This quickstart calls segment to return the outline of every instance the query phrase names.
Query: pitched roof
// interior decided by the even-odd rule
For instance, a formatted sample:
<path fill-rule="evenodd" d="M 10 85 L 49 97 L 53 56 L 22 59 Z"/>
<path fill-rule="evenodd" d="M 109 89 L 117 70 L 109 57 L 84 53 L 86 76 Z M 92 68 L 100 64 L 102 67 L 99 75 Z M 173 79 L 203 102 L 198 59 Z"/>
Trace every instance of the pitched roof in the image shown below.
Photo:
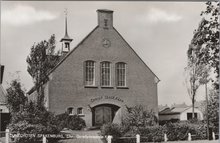
<path fill-rule="evenodd" d="M 62 58 L 60 62 L 58 62 L 58 64 L 52 69 L 48 72 L 48 76 L 49 75 L 64 61 L 65 61 L 66 58 L 69 57 L 70 54 L 74 52 L 72 51 L 75 51 L 79 46 L 80 45 L 95 31 L 98 27 L 97 25 L 81 42 L 78 42 L 80 43 L 76 45 L 75 48 L 73 48 L 70 52 L 65 55 L 66 56 Z"/>
<path fill-rule="evenodd" d="M 99 26 L 97 25 L 86 37 L 81 40 L 83 41 L 81 41 L 69 52 L 62 58 L 60 62 L 58 62 L 58 64 L 52 69 L 48 72 L 48 76 L 49 75 L 61 64 L 62 64 L 63 60 L 64 62 L 66 58 L 70 56 L 68 55 L 71 55 L 83 42 L 96 30 Z M 157 83 L 161 80 L 156 76 L 156 75 L 146 64 L 134 50 L 127 42 L 117 30 L 113 27 L 113 28 L 118 34 L 126 43 L 132 50 L 137 56 L 144 64 L 151 72 L 157 79 L 158 82 Z M 34 91 L 33 88 L 35 87 L 33 87 L 29 90 L 28 94 L 29 92 L 30 94 Z M 109 12 L 114 12 L 110 10 L 109 10 Z M 105 10 L 99 10 L 102 11 L 107 11 Z"/>
<path fill-rule="evenodd" d="M 62 58 L 61 59 L 54 68 L 53 68 L 48 72 L 48 76 L 60 65 L 64 60 L 65 62 L 65 60 L 72 52 L 73 54 L 73 50 L 74 52 L 79 46 L 80 45 L 95 31 L 98 27 L 97 25 L 86 37 L 81 40 L 83 41 L 81 41 L 69 52 Z M 26 93 L 29 95 L 35 91 L 36 89 L 36 87 L 34 86 Z"/>
<path fill-rule="evenodd" d="M 113 28 L 119 35 L 126 43 L 130 48 L 131 50 L 132 48 L 132 50 L 137 56 L 144 64 L 151 72 L 157 79 L 158 80 L 157 84 L 160 80 L 156 75 L 147 65 L 135 51 L 128 43 L 118 31 L 113 27 Z"/>
<path fill-rule="evenodd" d="M 174 104 L 170 107 L 173 108 L 185 108 L 189 106 L 185 104 L 185 102 L 181 104 Z"/>
<path fill-rule="evenodd" d="M 179 114 L 192 107 L 188 106 L 186 107 L 179 107 L 167 108 L 159 112 L 160 115 L 166 115 Z"/>
<path fill-rule="evenodd" d="M 160 105 L 158 106 L 159 112 L 160 112 L 170 107 L 166 106 L 168 105 L 163 106 L 165 105 Z"/>

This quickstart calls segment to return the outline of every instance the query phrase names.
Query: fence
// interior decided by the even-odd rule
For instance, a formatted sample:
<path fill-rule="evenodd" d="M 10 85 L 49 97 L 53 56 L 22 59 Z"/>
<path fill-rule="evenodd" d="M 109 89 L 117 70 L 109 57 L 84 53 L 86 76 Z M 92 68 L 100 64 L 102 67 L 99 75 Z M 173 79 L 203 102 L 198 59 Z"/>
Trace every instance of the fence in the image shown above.
<path fill-rule="evenodd" d="M 143 139 L 147 137 L 142 137 L 138 134 L 137 133 L 136 137 L 120 137 L 117 139 L 131 139 L 129 140 L 136 139 L 131 143 L 144 143 L 140 141 L 142 140 L 140 139 Z M 212 139 L 214 140 L 218 139 L 219 135 L 214 133 L 213 131 L 212 134 Z M 194 136 L 195 138 L 195 135 L 193 135 L 190 133 L 188 133 L 188 139 L 186 140 L 191 141 L 192 141 L 192 137 Z M 112 143 L 113 136 L 112 138 L 112 136 L 108 136 L 107 139 L 107 143 Z M 164 134 L 164 140 L 162 141 L 167 142 L 168 140 L 167 134 Z M 217 135 L 217 139 L 216 137 Z"/>
<path fill-rule="evenodd" d="M 141 143 L 141 138 L 146 138 L 142 136 L 142 137 L 138 134 L 134 137 L 121 137 L 118 139 L 131 139 L 129 140 L 133 139 L 134 141 L 134 143 Z M 9 129 L 5 129 L 7 130 L 4 132 L 0 132 L 5 135 L 2 136 L 6 135 L 5 136 L 5 143 L 9 143 L 10 138 L 11 134 L 10 135 Z M 42 143 L 47 143 L 47 139 L 48 135 L 42 135 Z M 113 138 L 110 134 L 108 137 L 107 135 L 107 143 L 112 143 Z M 213 132 L 212 131 L 212 136 L 213 140 L 216 140 L 216 136 L 218 136 L 218 134 L 216 134 Z M 188 141 L 191 141 L 192 140 L 192 136 L 191 133 L 188 133 Z M 164 134 L 164 142 L 166 142 L 170 139 L 167 138 L 167 134 Z M 100 138 L 101 140 L 102 136 L 94 136 L 91 138 Z M 76 137 L 80 138 L 80 136 L 71 136 L 76 138 L 78 138 Z M 30 134 L 24 134 L 21 136 L 25 136 Z M 86 138 L 90 138 L 89 136 Z M 21 135 L 20 133 L 19 135 Z M 69 137 L 71 137 L 70 135 Z"/>

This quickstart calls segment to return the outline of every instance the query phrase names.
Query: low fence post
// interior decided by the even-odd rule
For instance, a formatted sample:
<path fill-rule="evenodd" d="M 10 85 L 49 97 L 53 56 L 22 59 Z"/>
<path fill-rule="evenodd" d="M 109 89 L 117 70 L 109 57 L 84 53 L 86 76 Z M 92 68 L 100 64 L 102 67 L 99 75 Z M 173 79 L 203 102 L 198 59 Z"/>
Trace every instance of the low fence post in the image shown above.
<path fill-rule="evenodd" d="M 136 136 L 136 143 L 140 143 L 140 135 L 138 133 Z"/>
<path fill-rule="evenodd" d="M 191 141 L 192 140 L 191 135 L 191 133 L 188 133 L 188 141 Z"/>
<path fill-rule="evenodd" d="M 164 141 L 167 142 L 168 140 L 166 132 L 164 135 Z"/>
<path fill-rule="evenodd" d="M 6 136 L 5 134 L 5 143 L 9 143 L 9 129 L 6 129 L 5 132 Z"/>
<path fill-rule="evenodd" d="M 216 133 L 212 132 L 212 137 L 214 141 L 215 139 L 215 134 Z"/>
<path fill-rule="evenodd" d="M 46 143 L 47 141 L 46 137 L 43 135 L 43 143 Z"/>
<path fill-rule="evenodd" d="M 112 136 L 110 134 L 107 138 L 107 143 L 111 143 L 112 139 Z"/>

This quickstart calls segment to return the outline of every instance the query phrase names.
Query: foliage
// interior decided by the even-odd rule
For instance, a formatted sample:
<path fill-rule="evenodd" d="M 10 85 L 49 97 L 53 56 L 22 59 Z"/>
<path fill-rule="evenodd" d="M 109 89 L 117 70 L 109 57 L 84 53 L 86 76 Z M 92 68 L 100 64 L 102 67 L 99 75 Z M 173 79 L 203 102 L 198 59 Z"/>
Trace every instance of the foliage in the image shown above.
<path fill-rule="evenodd" d="M 13 114 L 12 117 L 11 122 L 8 127 L 12 133 L 29 134 L 56 134 L 60 132 L 61 128 L 59 128 L 59 122 L 53 113 L 49 112 L 45 109 L 41 108 L 37 108 L 39 107 L 33 103 L 29 103 L 29 104 L 25 106 L 23 111 L 19 111 L 19 112 Z M 35 137 L 30 137 L 26 138 L 18 138 L 16 141 L 16 143 L 22 143 L 37 142 L 39 139 Z"/>
<path fill-rule="evenodd" d="M 169 123 L 165 125 L 161 126 L 157 125 L 151 126 L 144 126 L 140 128 L 138 129 L 140 130 L 133 130 L 136 128 L 129 128 L 129 130 L 125 130 L 126 127 L 122 126 L 124 125 L 112 124 L 107 124 L 102 126 L 101 130 L 101 134 L 105 137 L 108 135 L 112 135 L 113 137 L 113 143 L 135 143 L 136 138 L 135 140 L 137 134 L 139 134 L 141 138 L 141 142 L 163 142 L 164 140 L 164 134 L 166 133 L 169 141 L 187 140 L 188 138 L 188 133 L 191 133 L 192 137 L 192 140 L 199 140 L 206 139 L 206 123 L 198 121 L 194 121 L 192 122 L 188 121 L 184 121 L 184 122 Z M 122 137 L 134 137 L 129 139 L 123 138 L 119 138 Z"/>
<path fill-rule="evenodd" d="M 27 98 L 26 98 L 24 90 L 23 90 L 20 82 L 19 79 L 15 79 L 11 81 L 10 85 L 11 86 L 6 89 L 7 93 L 6 97 L 6 101 L 9 107 L 10 111 L 14 113 L 15 112 L 19 112 L 21 107 L 24 106 L 27 100 Z"/>
<path fill-rule="evenodd" d="M 212 91 L 210 95 L 210 99 L 208 107 L 209 115 L 212 126 L 216 127 L 218 131 L 219 123 L 218 125 L 219 114 L 218 116 L 219 98 L 218 96 L 219 92 L 219 41 L 219 32 L 220 28 L 219 21 L 219 1 L 214 2 L 208 1 L 210 2 L 206 2 L 206 10 L 202 11 L 201 13 L 202 19 L 198 27 L 194 32 L 194 36 L 193 37 L 189 48 L 187 53 L 188 57 L 189 58 L 193 58 L 192 57 L 196 59 L 196 64 L 199 65 L 204 65 L 210 69 L 207 73 L 212 79 L 213 86 L 215 91 Z M 202 84 L 207 84 L 209 80 L 204 79 L 201 83 Z M 215 77 L 209 75 L 213 75 L 214 73 Z"/>
<path fill-rule="evenodd" d="M 207 65 L 203 64 L 202 63 L 198 64 L 198 59 L 195 55 L 194 51 L 192 51 L 191 56 L 188 56 L 188 60 L 187 67 L 185 69 L 185 83 L 187 90 L 189 96 L 190 96 L 192 103 L 192 118 L 194 118 L 194 107 L 196 100 L 196 94 L 198 89 L 200 85 L 206 83 L 208 80 L 208 73 L 210 69 Z M 189 49 L 193 49 L 194 44 L 193 46 L 192 43 L 189 47 Z"/>
<path fill-rule="evenodd" d="M 196 123 L 184 122 L 180 122 L 178 123 L 170 123 L 166 125 L 167 136 L 169 141 L 183 140 L 187 140 L 188 136 L 188 133 L 191 133 L 191 135 L 195 136 L 194 138 L 192 137 L 193 140 L 198 139 L 206 139 L 206 124 L 202 123 Z"/>
<path fill-rule="evenodd" d="M 127 107 L 127 114 L 125 114 L 125 115 L 122 122 L 124 126 L 134 127 L 138 129 L 139 128 L 145 126 L 152 126 L 156 125 L 158 121 L 156 116 L 154 112 L 151 110 L 147 110 L 149 109 L 145 108 L 141 105 L 137 105 L 133 107 Z"/>
<path fill-rule="evenodd" d="M 52 35 L 48 41 L 44 40 L 40 42 L 35 45 L 35 43 L 31 48 L 31 49 L 30 53 L 27 58 L 26 61 L 28 65 L 27 70 L 29 74 L 30 74 L 34 81 L 35 87 L 37 91 L 38 95 L 38 102 L 39 106 L 41 103 L 43 106 L 44 92 L 43 94 L 44 89 L 43 88 L 43 84 L 48 81 L 48 72 L 59 62 L 60 58 L 59 53 L 57 52 L 55 52 L 55 43 L 56 45 L 55 35 Z"/>
<path fill-rule="evenodd" d="M 177 119 L 173 119 L 173 118 L 169 120 L 165 120 L 159 121 L 159 125 L 165 125 L 165 124 L 179 122 L 181 120 Z"/>
<path fill-rule="evenodd" d="M 56 43 L 55 39 L 55 35 L 52 35 L 48 41 L 44 40 L 32 46 L 31 51 L 26 60 L 28 64 L 28 66 L 27 70 L 34 80 L 34 82 L 40 83 L 41 82 L 47 80 L 46 77 L 47 72 L 53 68 L 57 63 L 59 61 L 59 57 L 58 53 L 55 53 L 55 43 Z"/>
<path fill-rule="evenodd" d="M 219 97 L 218 92 L 217 92 L 214 90 L 210 90 L 208 106 L 208 115 L 211 127 L 214 129 L 215 133 L 218 133 L 219 131 Z"/>
<path fill-rule="evenodd" d="M 210 66 L 214 72 L 216 74 L 216 78 L 217 79 L 213 80 L 215 88 L 217 91 L 219 88 L 219 84 L 218 80 L 219 76 L 219 31 L 220 28 L 219 23 L 219 2 L 207 2 L 206 4 L 207 6 L 205 11 L 202 11 L 201 16 L 203 17 L 199 25 L 198 29 L 195 30 L 193 38 L 191 42 L 191 45 L 188 50 L 188 57 L 194 57 L 198 60 L 196 60 L 196 64 L 200 65 L 202 64 Z"/>
<path fill-rule="evenodd" d="M 166 130 L 165 126 L 146 126 L 148 127 L 144 127 L 140 129 L 140 136 L 145 137 L 142 140 L 145 142 L 160 142 L 164 140 L 164 134 Z"/>
<path fill-rule="evenodd" d="M 109 124 L 104 124 L 101 128 L 101 135 L 106 139 L 108 135 L 114 136 L 113 137 L 113 142 L 117 142 L 117 138 L 121 137 L 123 133 L 123 131 L 122 126 L 118 124 L 114 124 L 108 123 Z"/>
<path fill-rule="evenodd" d="M 63 129 L 64 128 L 68 128 L 74 130 L 79 130 L 83 129 L 86 125 L 84 120 L 77 115 L 69 115 L 66 113 L 62 114 L 56 116 L 57 120 L 59 120 L 59 128 Z"/>

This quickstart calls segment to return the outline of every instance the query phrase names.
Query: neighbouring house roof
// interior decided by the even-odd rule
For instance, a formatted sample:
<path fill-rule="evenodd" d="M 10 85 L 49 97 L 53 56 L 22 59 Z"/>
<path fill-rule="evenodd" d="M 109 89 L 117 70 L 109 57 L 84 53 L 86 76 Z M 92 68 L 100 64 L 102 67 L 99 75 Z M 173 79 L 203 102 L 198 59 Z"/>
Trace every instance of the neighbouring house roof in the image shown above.
<path fill-rule="evenodd" d="M 167 108 L 169 108 L 169 106 L 165 105 L 166 106 L 162 105 L 159 105 L 158 108 L 159 112 L 165 110 Z"/>
<path fill-rule="evenodd" d="M 160 115 L 166 115 L 179 114 L 192 107 L 188 106 L 186 107 L 176 107 L 168 108 L 170 107 L 163 109 L 165 110 L 160 111 L 159 114 Z"/>
<path fill-rule="evenodd" d="M 189 107 L 189 106 L 185 104 L 185 102 L 181 104 L 174 104 L 170 107 L 173 108 L 184 108 Z"/>

